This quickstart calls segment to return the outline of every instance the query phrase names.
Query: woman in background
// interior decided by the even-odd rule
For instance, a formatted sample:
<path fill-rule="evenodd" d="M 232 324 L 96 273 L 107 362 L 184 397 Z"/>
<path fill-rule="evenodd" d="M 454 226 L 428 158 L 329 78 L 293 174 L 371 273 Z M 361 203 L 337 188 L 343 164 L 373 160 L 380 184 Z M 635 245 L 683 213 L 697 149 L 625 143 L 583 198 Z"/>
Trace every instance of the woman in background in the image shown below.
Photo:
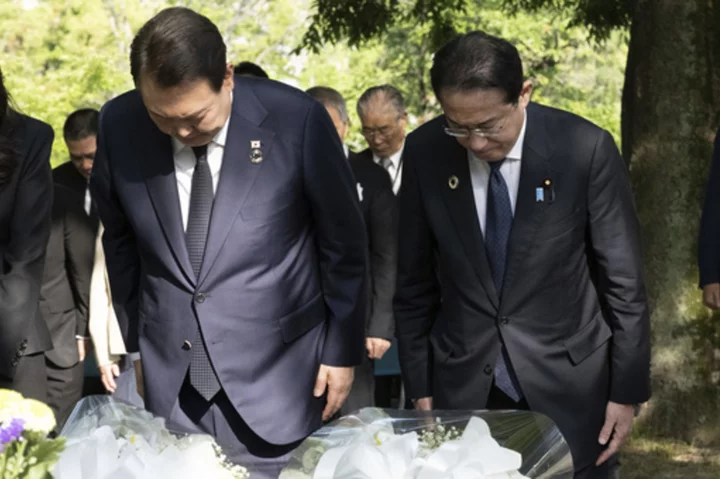
<path fill-rule="evenodd" d="M 103 228 L 101 223 L 96 240 L 94 262 L 90 290 L 89 319 L 89 329 L 102 382 L 106 390 L 117 398 L 136 405 L 142 407 L 143 402 L 137 391 L 135 373 L 126 351 L 120 328 L 113 309 L 102 241 Z"/>
<path fill-rule="evenodd" d="M 50 232 L 53 191 L 50 162 L 50 154 L 54 136 L 52 128 L 43 122 L 23 115 L 13 110 L 0 71 L 0 388 L 13 389 L 28 397 L 47 402 L 47 384 L 44 351 L 52 349 L 52 342 L 46 325 L 38 309 L 39 297 L 47 242 Z"/>

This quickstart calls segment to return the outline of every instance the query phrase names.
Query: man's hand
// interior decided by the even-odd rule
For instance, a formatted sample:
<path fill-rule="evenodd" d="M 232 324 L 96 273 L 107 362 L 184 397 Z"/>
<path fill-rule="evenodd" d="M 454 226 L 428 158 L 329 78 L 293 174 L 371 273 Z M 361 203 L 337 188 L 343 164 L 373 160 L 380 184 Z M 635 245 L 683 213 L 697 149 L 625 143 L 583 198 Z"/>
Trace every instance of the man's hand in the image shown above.
<path fill-rule="evenodd" d="M 433 408 L 433 397 L 424 397 L 426 398 L 415 399 L 413 402 L 415 409 L 419 411 L 431 411 Z"/>
<path fill-rule="evenodd" d="M 707 285 L 703 287 L 703 300 L 705 305 L 710 308 L 714 310 L 720 310 L 720 283 L 713 283 Z"/>
<path fill-rule="evenodd" d="M 366 348 L 370 359 L 381 359 L 390 347 L 391 346 L 391 342 L 385 339 L 379 338 L 366 338 Z"/>
<path fill-rule="evenodd" d="M 99 367 L 101 378 L 102 383 L 106 390 L 110 393 L 114 393 L 117 388 L 117 385 L 114 379 L 120 375 L 120 371 L 119 366 L 117 362 L 106 364 Z"/>
<path fill-rule="evenodd" d="M 319 398 L 327 391 L 327 403 L 322 416 L 323 421 L 326 421 L 334 415 L 341 407 L 348 395 L 352 386 L 354 378 L 354 368 L 350 367 L 334 367 L 321 365 L 319 371 L 314 391 L 314 396 Z"/>
<path fill-rule="evenodd" d="M 133 364 L 136 376 L 137 392 L 144 401 L 144 386 L 143 379 L 142 364 L 142 360 L 136 360 Z"/>
<path fill-rule="evenodd" d="M 82 362 L 86 359 L 87 355 L 92 349 L 92 344 L 89 339 L 77 339 L 77 345 L 79 357 L 79 361 Z"/>
<path fill-rule="evenodd" d="M 617 453 L 621 446 L 629 436 L 631 432 L 635 413 L 635 409 L 633 405 L 620 404 L 612 402 L 608 402 L 606 410 L 606 417 L 605 422 L 598 439 L 601 445 L 605 445 L 609 444 L 607 448 L 599 457 L 595 466 L 599 466 L 612 456 Z"/>

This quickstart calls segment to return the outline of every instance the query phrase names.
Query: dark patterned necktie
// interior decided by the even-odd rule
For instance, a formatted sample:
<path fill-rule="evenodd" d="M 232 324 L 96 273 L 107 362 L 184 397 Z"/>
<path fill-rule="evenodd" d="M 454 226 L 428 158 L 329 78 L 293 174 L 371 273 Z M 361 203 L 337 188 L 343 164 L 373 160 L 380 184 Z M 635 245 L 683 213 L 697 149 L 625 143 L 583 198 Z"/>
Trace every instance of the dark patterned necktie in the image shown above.
<path fill-rule="evenodd" d="M 207 160 L 207 146 L 193 148 L 197 160 L 192 179 L 189 209 L 186 230 L 186 244 L 191 265 L 197 279 L 199 276 L 207 240 L 214 196 L 213 189 L 212 175 Z M 215 396 L 220 389 L 219 382 L 208 355 L 199 325 L 191 349 L 192 353 L 189 373 L 190 383 L 202 397 L 209 401 Z"/>
<path fill-rule="evenodd" d="M 508 189 L 500 169 L 505 160 L 488 163 L 491 169 L 488 186 L 485 234 L 485 245 L 493 279 L 495 284 L 498 297 L 502 294 L 507 256 L 507 247 L 513 219 L 513 214 Z M 522 397 L 519 388 L 514 383 L 509 358 L 503 344 L 495 366 L 495 385 L 515 402 L 519 402 Z"/>

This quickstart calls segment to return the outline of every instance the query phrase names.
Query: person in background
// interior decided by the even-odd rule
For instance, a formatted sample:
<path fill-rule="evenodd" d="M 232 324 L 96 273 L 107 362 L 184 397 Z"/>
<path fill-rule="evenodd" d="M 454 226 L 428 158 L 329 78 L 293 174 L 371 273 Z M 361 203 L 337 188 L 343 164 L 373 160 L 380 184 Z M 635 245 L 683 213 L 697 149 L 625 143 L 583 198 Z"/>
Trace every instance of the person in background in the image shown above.
<path fill-rule="evenodd" d="M 390 347 L 394 332 L 392 301 L 395 289 L 397 249 L 397 202 L 392 190 L 390 179 L 382 167 L 370 161 L 365 161 L 345 147 L 351 168 L 357 183 L 358 195 L 369 241 L 370 279 L 369 312 L 365 330 L 365 340 L 367 356 L 361 365 L 355 368 L 355 380 L 347 400 L 341 410 L 341 414 L 348 414 L 361 408 L 374 406 L 374 359 L 381 359 Z M 307 90 L 308 94 L 325 106 L 343 144 L 349 127 L 349 119 L 345 100 L 340 93 L 330 87 L 318 86 Z"/>
<path fill-rule="evenodd" d="M 254 63 L 247 61 L 243 61 L 234 66 L 234 75 L 255 77 L 268 79 L 270 77 L 268 75 L 261 67 Z"/>
<path fill-rule="evenodd" d="M 52 212 L 52 226 L 47 248 L 39 305 L 40 311 L 48 327 L 54 348 L 45 352 L 48 393 L 48 404 L 54 411 L 57 423 L 55 433 L 59 431 L 75 405 L 82 398 L 84 374 L 83 362 L 87 353 L 86 339 L 87 335 L 89 291 L 94 239 L 91 232 L 85 225 L 87 217 L 78 193 L 62 185 L 55 184 L 54 188 Z"/>
<path fill-rule="evenodd" d="M 700 276 L 700 286 L 703 291 L 703 300 L 705 305 L 714 310 L 720 310 L 720 130 L 715 137 L 711 168 L 706 189 L 706 194 L 702 211 L 701 223 L 699 235 L 698 261 Z"/>
<path fill-rule="evenodd" d="M 403 155 L 407 123 L 407 114 L 402 93 L 397 89 L 389 85 L 380 85 L 368 89 L 362 94 L 357 103 L 357 111 L 362 127 L 362 133 L 368 143 L 369 148 L 359 153 L 358 158 L 365 160 L 371 160 L 385 169 L 390 177 L 394 193 L 398 193 L 401 185 L 404 155 Z"/>
<path fill-rule="evenodd" d="M 54 134 L 52 128 L 45 123 L 19 113 L 11 107 L 9 94 L 0 71 L 0 388 L 16 390 L 25 396 L 47 402 L 47 378 L 44 352 L 52 349 L 52 342 L 48 328 L 38 308 L 46 248 L 51 228 L 53 187 L 50 165 L 50 157 Z"/>
<path fill-rule="evenodd" d="M 80 109 L 70 114 L 65 121 L 63 129 L 63 135 L 71 160 L 60 165 L 53 170 L 53 179 L 56 184 L 60 184 L 77 193 L 83 207 L 88 217 L 87 225 L 92 228 L 93 237 L 97 230 L 98 220 L 93 206 L 88 184 L 97 147 L 98 116 L 99 112 L 93 109 Z"/>
<path fill-rule="evenodd" d="M 113 308 L 110 288 L 102 243 L 102 235 L 104 228 L 100 225 L 95 245 L 94 264 L 91 277 L 90 290 L 89 319 L 89 333 L 93 343 L 93 347 L 103 386 L 107 392 L 111 393 L 117 398 L 143 408 L 143 401 L 137 390 L 135 371 L 132 363 L 133 359 L 139 359 L 139 353 L 133 358 L 127 354 L 121 331 Z"/>

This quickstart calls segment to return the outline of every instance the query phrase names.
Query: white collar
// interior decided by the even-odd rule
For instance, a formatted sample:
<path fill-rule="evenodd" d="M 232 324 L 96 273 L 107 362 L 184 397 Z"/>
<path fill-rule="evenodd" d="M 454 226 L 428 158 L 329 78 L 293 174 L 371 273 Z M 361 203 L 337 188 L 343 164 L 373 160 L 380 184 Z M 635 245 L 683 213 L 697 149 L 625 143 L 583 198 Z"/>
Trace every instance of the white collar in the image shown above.
<path fill-rule="evenodd" d="M 389 157 L 390 160 L 397 170 L 404 149 L 405 141 L 404 139 L 400 149 Z M 373 152 L 373 162 L 380 164 L 381 158 Z"/>
<path fill-rule="evenodd" d="M 505 157 L 509 159 L 514 159 L 521 160 L 526 132 L 527 122 L 527 111 L 526 108 L 523 112 L 524 118 L 522 127 L 519 135 L 513 147 L 510 151 Z"/>

